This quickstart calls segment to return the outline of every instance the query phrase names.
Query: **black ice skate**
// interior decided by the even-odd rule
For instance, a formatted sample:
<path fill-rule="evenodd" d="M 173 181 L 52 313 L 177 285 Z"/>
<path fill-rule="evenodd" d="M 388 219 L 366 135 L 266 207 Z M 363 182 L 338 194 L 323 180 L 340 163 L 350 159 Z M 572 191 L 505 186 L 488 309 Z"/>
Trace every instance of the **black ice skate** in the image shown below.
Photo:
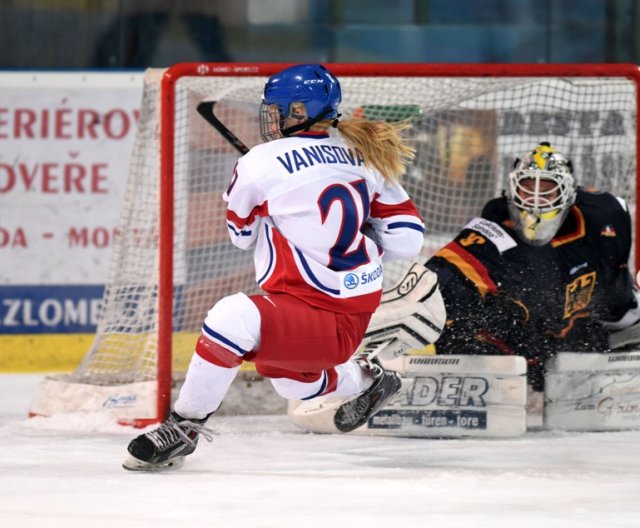
<path fill-rule="evenodd" d="M 370 417 L 376 413 L 392 396 L 400 390 L 401 380 L 396 372 L 384 369 L 376 359 L 364 359 L 373 377 L 373 383 L 368 389 L 353 399 L 341 405 L 334 416 L 334 423 L 338 430 L 345 433 L 352 431 L 366 423 Z"/>
<path fill-rule="evenodd" d="M 196 419 L 185 419 L 173 411 L 167 421 L 154 430 L 136 437 L 128 444 L 128 451 L 131 455 L 123 464 L 123 468 L 132 471 L 161 471 L 171 469 L 177 469 L 183 465 L 184 457 L 194 452 L 196 448 L 199 436 L 202 435 L 207 441 L 211 441 L 213 432 L 204 426 L 208 417 L 200 420 Z"/>

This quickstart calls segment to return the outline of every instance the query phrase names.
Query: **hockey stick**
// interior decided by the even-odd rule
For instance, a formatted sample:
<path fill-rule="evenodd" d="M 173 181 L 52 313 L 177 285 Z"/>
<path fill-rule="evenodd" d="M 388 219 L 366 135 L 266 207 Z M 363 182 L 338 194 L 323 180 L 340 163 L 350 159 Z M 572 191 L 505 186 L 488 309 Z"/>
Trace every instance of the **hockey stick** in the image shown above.
<path fill-rule="evenodd" d="M 249 151 L 249 148 L 234 134 L 214 115 L 214 107 L 218 101 L 204 101 L 198 104 L 197 109 L 198 113 L 212 126 L 239 152 L 243 155 Z"/>

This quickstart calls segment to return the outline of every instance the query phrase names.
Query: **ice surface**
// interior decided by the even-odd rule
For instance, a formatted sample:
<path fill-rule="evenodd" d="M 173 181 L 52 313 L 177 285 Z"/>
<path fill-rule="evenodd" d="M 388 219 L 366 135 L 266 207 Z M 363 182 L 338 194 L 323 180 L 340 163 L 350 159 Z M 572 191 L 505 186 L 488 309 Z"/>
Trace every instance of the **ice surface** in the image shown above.
<path fill-rule="evenodd" d="M 136 432 L 95 418 L 86 421 L 76 417 L 26 419 L 29 402 L 41 375 L 1 375 L 0 386 L 0 528 L 55 527 L 147 527 L 356 528 L 403 528 L 640 527 L 640 432 L 586 433 L 531 432 L 515 439 L 441 440 L 305 434 L 281 416 L 211 418 L 208 425 L 220 433 L 211 444 L 203 442 L 178 472 L 158 474 L 127 473 L 120 466 L 126 455 L 126 444 Z"/>

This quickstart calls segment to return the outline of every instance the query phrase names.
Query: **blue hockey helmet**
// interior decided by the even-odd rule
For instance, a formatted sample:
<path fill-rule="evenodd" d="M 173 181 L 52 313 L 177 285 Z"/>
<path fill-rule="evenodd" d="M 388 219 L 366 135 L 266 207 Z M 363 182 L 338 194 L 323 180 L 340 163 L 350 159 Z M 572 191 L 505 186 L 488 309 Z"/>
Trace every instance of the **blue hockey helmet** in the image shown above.
<path fill-rule="evenodd" d="M 341 101 L 341 90 L 339 82 L 325 67 L 319 64 L 302 64 L 290 67 L 270 77 L 264 88 L 260 112 L 261 134 L 265 141 L 276 139 L 303 130 L 307 130 L 314 124 L 325 119 L 334 119 L 338 117 L 338 107 Z M 285 127 L 285 119 L 292 119 L 299 122 L 291 126 Z"/>

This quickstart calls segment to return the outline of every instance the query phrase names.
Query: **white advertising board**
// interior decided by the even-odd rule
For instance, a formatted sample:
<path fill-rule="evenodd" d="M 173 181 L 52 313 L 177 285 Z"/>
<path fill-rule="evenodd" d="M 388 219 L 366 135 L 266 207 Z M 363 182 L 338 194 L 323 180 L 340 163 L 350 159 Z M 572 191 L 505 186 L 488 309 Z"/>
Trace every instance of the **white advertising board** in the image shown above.
<path fill-rule="evenodd" d="M 93 332 L 110 261 L 114 230 L 119 215 L 138 118 L 142 89 L 142 73 L 36 72 L 0 72 L 0 333 Z"/>

